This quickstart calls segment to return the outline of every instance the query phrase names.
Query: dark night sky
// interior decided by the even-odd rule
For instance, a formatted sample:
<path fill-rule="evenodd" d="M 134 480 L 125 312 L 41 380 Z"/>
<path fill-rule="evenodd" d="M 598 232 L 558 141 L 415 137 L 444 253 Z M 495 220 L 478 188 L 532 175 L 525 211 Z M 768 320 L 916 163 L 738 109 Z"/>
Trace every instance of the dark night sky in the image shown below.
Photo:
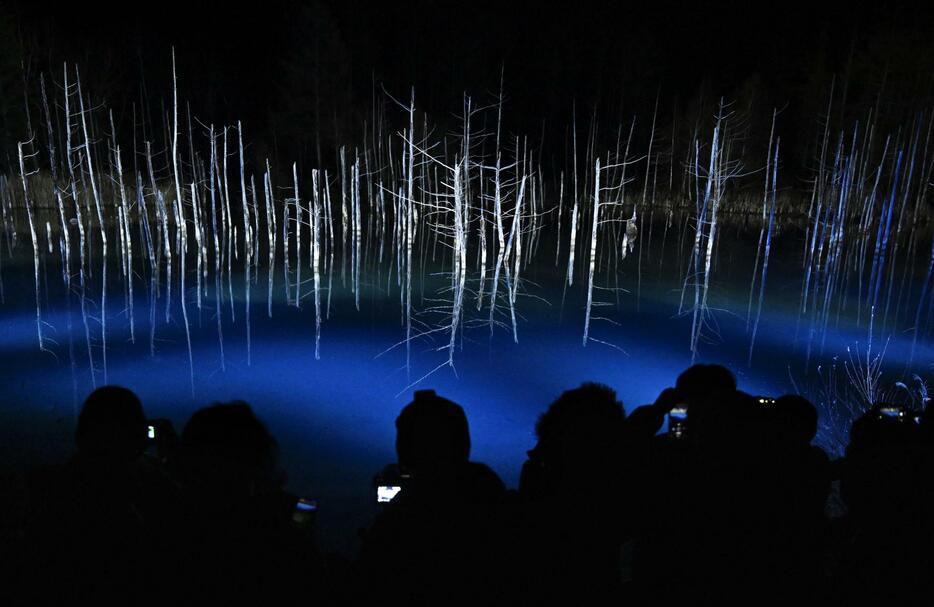
<path fill-rule="evenodd" d="M 371 109 L 373 80 L 403 98 L 414 84 L 419 107 L 440 121 L 460 110 L 463 90 L 486 102 L 498 88 L 500 67 L 504 66 L 509 128 L 535 136 L 545 129 L 563 130 L 570 120 L 573 102 L 586 117 L 594 108 L 610 121 L 636 114 L 648 122 L 657 96 L 662 124 L 704 95 L 734 99 L 754 91 L 764 115 L 774 106 L 787 107 L 785 129 L 807 130 L 824 106 L 831 77 L 844 82 L 853 116 L 875 97 L 884 78 L 899 113 L 930 103 L 934 70 L 932 3 L 812 3 L 801 9 L 782 3 L 655 2 L 651 4 L 570 2 L 547 10 L 541 2 L 452 2 L 429 0 L 373 5 L 327 0 L 268 0 L 226 13 L 205 2 L 166 0 L 151 3 L 68 3 L 50 13 L 46 4 L 9 2 L 0 10 L 15 27 L 34 73 L 66 60 L 79 63 L 91 94 L 107 101 L 124 121 L 145 82 L 148 102 L 158 104 L 170 84 L 170 46 L 176 46 L 181 91 L 197 116 L 219 123 L 242 119 L 259 141 L 299 139 L 288 127 L 301 122 L 314 111 L 310 100 L 318 90 L 319 124 L 359 122 Z"/>

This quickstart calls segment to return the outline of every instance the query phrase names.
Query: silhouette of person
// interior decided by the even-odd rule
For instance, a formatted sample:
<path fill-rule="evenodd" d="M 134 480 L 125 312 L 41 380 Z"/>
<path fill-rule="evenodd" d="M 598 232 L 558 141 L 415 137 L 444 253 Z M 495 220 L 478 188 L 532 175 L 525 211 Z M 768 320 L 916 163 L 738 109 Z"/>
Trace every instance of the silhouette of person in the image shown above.
<path fill-rule="evenodd" d="M 614 391 L 604 385 L 588 383 L 560 395 L 536 423 L 537 441 L 522 469 L 519 488 L 520 504 L 510 525 L 515 533 L 514 586 L 517 600 L 530 603 L 547 600 L 594 602 L 609 600 L 618 595 L 620 583 L 620 552 L 627 515 L 624 504 L 621 448 L 621 434 L 626 412 Z"/>
<path fill-rule="evenodd" d="M 79 414 L 76 430 L 76 446 L 80 456 L 119 461 L 134 461 L 141 455 L 146 446 L 148 429 L 145 415 L 138 397 L 130 390 L 117 386 L 104 386 L 91 393 L 86 400 Z"/>
<path fill-rule="evenodd" d="M 921 429 L 902 407 L 878 402 L 852 425 L 841 476 L 841 494 L 848 507 L 840 593 L 847 602 L 878 600 L 916 602 L 918 597 L 929 596 L 934 587 L 930 573 L 934 564 L 930 548 L 934 540 L 934 484 L 931 473 L 934 457 Z"/>
<path fill-rule="evenodd" d="M 364 536 L 358 563 L 364 597 L 394 604 L 468 604 L 488 602 L 497 589 L 494 543 L 499 540 L 498 509 L 505 495 L 505 485 L 489 467 L 469 460 L 471 443 L 466 415 L 460 406 L 428 390 L 416 391 L 414 400 L 403 408 L 396 421 L 396 448 L 399 466 L 409 478 L 400 492 L 377 517 Z"/>
<path fill-rule="evenodd" d="M 175 547 L 172 530 L 177 520 L 178 490 L 164 473 L 141 456 L 147 441 L 147 422 L 141 403 L 133 391 L 117 386 L 105 386 L 91 393 L 82 407 L 76 426 L 76 453 L 65 465 L 39 471 L 32 479 L 30 493 L 32 515 L 27 532 L 31 554 L 31 567 L 37 578 L 30 580 L 31 591 L 38 600 L 115 600 L 137 602 L 142 591 L 155 600 L 169 591 L 166 584 L 152 584 L 153 579 L 164 580 L 171 571 L 168 556 Z"/>
<path fill-rule="evenodd" d="M 773 411 L 773 418 L 779 438 L 782 442 L 790 446 L 806 447 L 814 440 L 818 429 L 818 416 L 817 411 L 813 404 L 803 397 L 798 395 L 784 395 L 775 400 Z"/>
<path fill-rule="evenodd" d="M 183 491 L 185 523 L 183 527 L 185 545 L 183 581 L 188 598 L 224 603 L 248 600 L 281 601 L 296 595 L 321 598 L 319 562 L 312 542 L 294 526 L 292 515 L 297 499 L 282 490 L 283 475 L 277 465 L 277 443 L 246 402 L 235 402 L 205 407 L 194 413 L 182 431 L 177 457 L 172 463 L 173 472 L 180 479 Z"/>

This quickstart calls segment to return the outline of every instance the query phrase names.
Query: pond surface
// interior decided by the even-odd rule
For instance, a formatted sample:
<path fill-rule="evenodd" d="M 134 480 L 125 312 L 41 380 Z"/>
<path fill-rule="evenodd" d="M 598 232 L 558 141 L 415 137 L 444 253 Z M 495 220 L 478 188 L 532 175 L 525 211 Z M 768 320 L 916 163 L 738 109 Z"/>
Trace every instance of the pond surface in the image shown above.
<path fill-rule="evenodd" d="M 925 235 L 899 253 L 886 315 L 867 306 L 856 278 L 840 284 L 825 318 L 801 312 L 807 230 L 790 224 L 775 232 L 751 364 L 748 353 L 761 290 L 758 282 L 750 295 L 761 226 L 736 218 L 721 224 L 710 274 L 705 321 L 692 354 L 694 279 L 685 280 L 695 230 L 688 215 L 646 217 L 636 247 L 626 256 L 597 256 L 588 344 L 583 341 L 587 295 L 585 265 L 578 264 L 574 285 L 566 286 L 567 243 L 557 252 L 554 236 L 526 241 L 532 261 L 522 269 L 514 305 L 516 342 L 508 303 L 499 304 L 491 331 L 488 304 L 493 261 L 484 287 L 486 301 L 477 309 L 479 278 L 476 243 L 467 243 L 470 268 L 452 352 L 448 352 L 451 259 L 442 241 L 431 260 L 430 239 L 420 249 L 426 260 L 413 280 L 414 331 L 434 331 L 405 345 L 406 327 L 399 283 L 388 252 L 380 264 L 377 242 L 364 244 L 359 281 L 359 311 L 350 267 L 323 264 L 319 287 L 320 359 L 315 357 L 316 321 L 308 227 L 305 232 L 301 302 L 295 306 L 296 267 L 291 266 L 287 289 L 280 241 L 270 298 L 267 253 L 260 251 L 250 272 L 249 306 L 242 259 L 233 258 L 230 273 L 216 280 L 213 257 L 206 255 L 199 307 L 193 237 L 190 233 L 183 312 L 177 255 L 171 296 L 166 290 L 166 259 L 155 282 L 135 225 L 128 225 L 134 255 L 132 300 L 123 270 L 117 227 L 109 227 L 106 289 L 99 237 L 89 228 L 83 287 L 77 257 L 77 228 L 71 223 L 70 285 L 64 285 L 62 233 L 52 212 L 37 215 L 38 288 L 29 230 L 20 221 L 14 248 L 9 229 L 0 241 L 4 300 L 0 308 L 0 455 L 5 465 L 23 467 L 63 458 L 70 452 L 75 412 L 93 387 L 109 383 L 127 386 L 140 395 L 149 416 L 170 418 L 179 431 L 194 410 L 209 403 L 241 399 L 249 402 L 279 440 L 290 491 L 319 500 L 322 545 L 349 553 L 358 530 L 376 512 L 371 476 L 394 458 L 394 419 L 416 389 L 431 388 L 465 407 L 473 438 L 472 459 L 490 464 L 509 486 L 515 486 L 537 417 L 561 391 L 594 380 L 615 388 L 628 410 L 649 402 L 693 362 L 718 362 L 734 370 L 744 391 L 776 396 L 799 388 L 817 401 L 830 376 L 846 384 L 846 367 L 877 360 L 889 394 L 897 396 L 896 380 L 915 390 L 913 375 L 931 376 L 934 354 L 929 325 L 916 332 L 912 321 L 918 315 L 929 324 L 931 307 L 922 298 L 931 238 Z M 833 417 L 824 412 L 820 442 L 837 449 L 847 418 Z"/>

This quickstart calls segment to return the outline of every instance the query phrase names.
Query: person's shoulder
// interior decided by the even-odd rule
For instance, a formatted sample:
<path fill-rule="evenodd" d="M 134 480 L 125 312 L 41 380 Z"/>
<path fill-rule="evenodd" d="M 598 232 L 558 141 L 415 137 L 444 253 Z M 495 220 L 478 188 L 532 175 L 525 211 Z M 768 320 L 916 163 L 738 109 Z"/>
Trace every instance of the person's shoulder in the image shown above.
<path fill-rule="evenodd" d="M 815 464 L 823 466 L 829 466 L 830 462 L 830 458 L 824 449 L 815 445 L 809 445 L 807 449 L 807 457 Z"/>
<path fill-rule="evenodd" d="M 479 497 L 503 498 L 506 494 L 506 487 L 499 475 L 486 464 L 475 462 L 468 462 L 464 469 L 465 479 L 469 484 L 470 489 Z"/>

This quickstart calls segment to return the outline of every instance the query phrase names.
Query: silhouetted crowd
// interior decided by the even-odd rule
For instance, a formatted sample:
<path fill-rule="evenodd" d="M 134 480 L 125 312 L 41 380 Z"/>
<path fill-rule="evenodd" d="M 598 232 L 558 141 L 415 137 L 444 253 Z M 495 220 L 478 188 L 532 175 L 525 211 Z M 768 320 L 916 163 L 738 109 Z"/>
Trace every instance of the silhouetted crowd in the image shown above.
<path fill-rule="evenodd" d="M 275 440 L 246 402 L 219 404 L 197 410 L 177 436 L 169 422 L 147 419 L 138 397 L 124 387 L 97 388 L 85 402 L 77 421 L 75 454 L 64 464 L 32 471 L 18 489 L 3 525 L 4 592 L 36 604 L 154 603 L 273 604 L 295 601 L 329 605 L 588 605 L 620 602 L 707 603 L 742 600 L 757 603 L 800 601 L 853 605 L 871 601 L 929 603 L 934 582 L 933 420 L 927 413 L 880 402 L 853 423 L 845 457 L 832 461 L 814 442 L 819 418 L 814 406 L 801 396 L 756 397 L 737 390 L 734 375 L 717 365 L 694 365 L 652 403 L 627 413 L 611 388 L 591 383 L 562 393 L 540 417 L 535 427 L 537 442 L 522 466 L 518 490 L 509 490 L 490 467 L 470 460 L 471 442 L 465 410 L 430 390 L 419 391 L 396 419 L 396 461 L 377 474 L 373 488 L 383 507 L 362 535 L 355 559 L 320 554 L 315 543 L 315 501 L 286 493 Z"/>

